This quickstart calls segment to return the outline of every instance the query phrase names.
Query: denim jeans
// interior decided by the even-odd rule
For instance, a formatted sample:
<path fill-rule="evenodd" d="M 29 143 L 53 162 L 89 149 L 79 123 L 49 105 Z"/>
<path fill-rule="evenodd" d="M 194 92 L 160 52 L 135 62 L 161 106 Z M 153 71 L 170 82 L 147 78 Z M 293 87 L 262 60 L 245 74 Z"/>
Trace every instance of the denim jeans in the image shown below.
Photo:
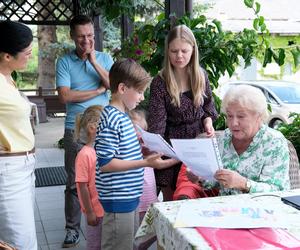
<path fill-rule="evenodd" d="M 10 244 L 20 250 L 37 250 L 37 242 L 34 215 L 35 189 L 35 177 L 34 173 L 35 163 L 35 154 L 30 154 L 26 156 L 20 156 L 0 157 L 0 239 Z"/>

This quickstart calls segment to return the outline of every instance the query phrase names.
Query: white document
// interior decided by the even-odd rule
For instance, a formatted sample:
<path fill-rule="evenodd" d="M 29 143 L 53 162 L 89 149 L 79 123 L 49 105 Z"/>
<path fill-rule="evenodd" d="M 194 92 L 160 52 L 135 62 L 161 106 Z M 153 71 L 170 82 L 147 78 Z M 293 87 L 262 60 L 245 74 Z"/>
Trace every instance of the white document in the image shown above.
<path fill-rule="evenodd" d="M 138 126 L 136 126 L 138 130 L 141 135 L 145 146 L 151 151 L 152 151 L 163 154 L 164 155 L 173 158 L 178 159 L 173 149 L 164 139 L 161 135 L 148 132 L 144 130 Z"/>
<path fill-rule="evenodd" d="M 214 180 L 214 175 L 217 170 L 223 167 L 216 139 L 214 138 L 199 138 L 195 139 L 171 139 L 171 142 L 178 159 L 180 159 L 194 174 L 202 177 L 207 180 Z"/>

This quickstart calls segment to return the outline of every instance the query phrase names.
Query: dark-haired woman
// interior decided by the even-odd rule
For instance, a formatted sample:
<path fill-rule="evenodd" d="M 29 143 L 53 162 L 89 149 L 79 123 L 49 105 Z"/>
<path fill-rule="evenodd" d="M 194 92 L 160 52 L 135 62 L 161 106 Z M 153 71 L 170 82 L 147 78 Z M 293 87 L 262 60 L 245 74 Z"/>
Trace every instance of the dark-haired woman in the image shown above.
<path fill-rule="evenodd" d="M 0 21 L 0 32 L 2 36 L 0 40 L 0 138 L 0 239 L 10 244 L 20 250 L 37 250 L 37 245 L 34 216 L 34 193 L 35 183 L 34 168 L 35 164 L 34 145 L 34 137 L 30 122 L 30 114 L 31 110 L 29 102 L 19 93 L 15 83 L 11 77 L 12 72 L 16 70 L 20 70 L 25 68 L 32 52 L 32 42 L 33 38 L 31 30 L 26 26 L 20 23 L 9 21 Z"/>

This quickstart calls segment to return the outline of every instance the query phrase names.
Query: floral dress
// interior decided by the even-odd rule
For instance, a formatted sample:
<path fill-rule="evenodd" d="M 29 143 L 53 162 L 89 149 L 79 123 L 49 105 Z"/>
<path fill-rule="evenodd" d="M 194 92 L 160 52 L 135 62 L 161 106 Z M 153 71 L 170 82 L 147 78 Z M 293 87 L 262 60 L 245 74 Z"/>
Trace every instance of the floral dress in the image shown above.
<path fill-rule="evenodd" d="M 289 152 L 287 142 L 283 135 L 280 132 L 270 128 L 263 124 L 262 126 L 253 139 L 246 151 L 239 155 L 237 153 L 232 143 L 232 135 L 229 129 L 225 129 L 224 136 L 219 138 L 219 146 L 223 164 L 223 167 L 237 172 L 241 175 L 249 179 L 251 183 L 251 187 L 249 193 L 266 192 L 284 190 L 290 189 L 289 172 Z M 243 193 L 239 190 L 235 189 L 230 189 L 220 186 L 220 195 L 229 195 Z M 209 182 L 205 182 L 206 187 L 211 187 L 217 185 L 217 183 Z"/>
<path fill-rule="evenodd" d="M 148 122 L 149 128 L 149 132 L 160 134 L 162 136 L 168 141 L 171 139 L 187 139 L 194 138 L 201 133 L 204 132 L 203 125 L 203 120 L 208 117 L 211 117 L 213 121 L 217 118 L 217 114 L 213 99 L 209 81 L 206 74 L 206 80 L 204 103 L 196 108 L 193 103 L 193 96 L 191 91 L 188 91 L 181 94 L 180 99 L 180 107 L 174 106 L 171 102 L 171 97 L 168 92 L 165 81 L 159 76 L 155 77 L 152 82 L 150 87 L 149 112 Z M 175 189 L 176 182 L 181 163 L 166 170 L 155 170 L 156 182 L 158 186 L 170 186 Z"/>

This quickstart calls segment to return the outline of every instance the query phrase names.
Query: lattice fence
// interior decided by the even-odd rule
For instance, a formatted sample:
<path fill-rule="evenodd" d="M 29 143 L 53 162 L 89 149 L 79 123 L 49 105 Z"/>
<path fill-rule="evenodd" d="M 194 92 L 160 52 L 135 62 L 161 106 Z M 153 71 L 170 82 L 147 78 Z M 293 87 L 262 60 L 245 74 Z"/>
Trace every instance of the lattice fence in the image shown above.
<path fill-rule="evenodd" d="M 80 9 L 79 0 L 20 0 L 0 0 L 0 20 L 6 20 L 8 19 L 22 22 L 28 24 L 58 25 L 64 25 L 68 24 L 70 19 L 75 15 L 81 13 L 89 14 L 89 11 Z"/>

